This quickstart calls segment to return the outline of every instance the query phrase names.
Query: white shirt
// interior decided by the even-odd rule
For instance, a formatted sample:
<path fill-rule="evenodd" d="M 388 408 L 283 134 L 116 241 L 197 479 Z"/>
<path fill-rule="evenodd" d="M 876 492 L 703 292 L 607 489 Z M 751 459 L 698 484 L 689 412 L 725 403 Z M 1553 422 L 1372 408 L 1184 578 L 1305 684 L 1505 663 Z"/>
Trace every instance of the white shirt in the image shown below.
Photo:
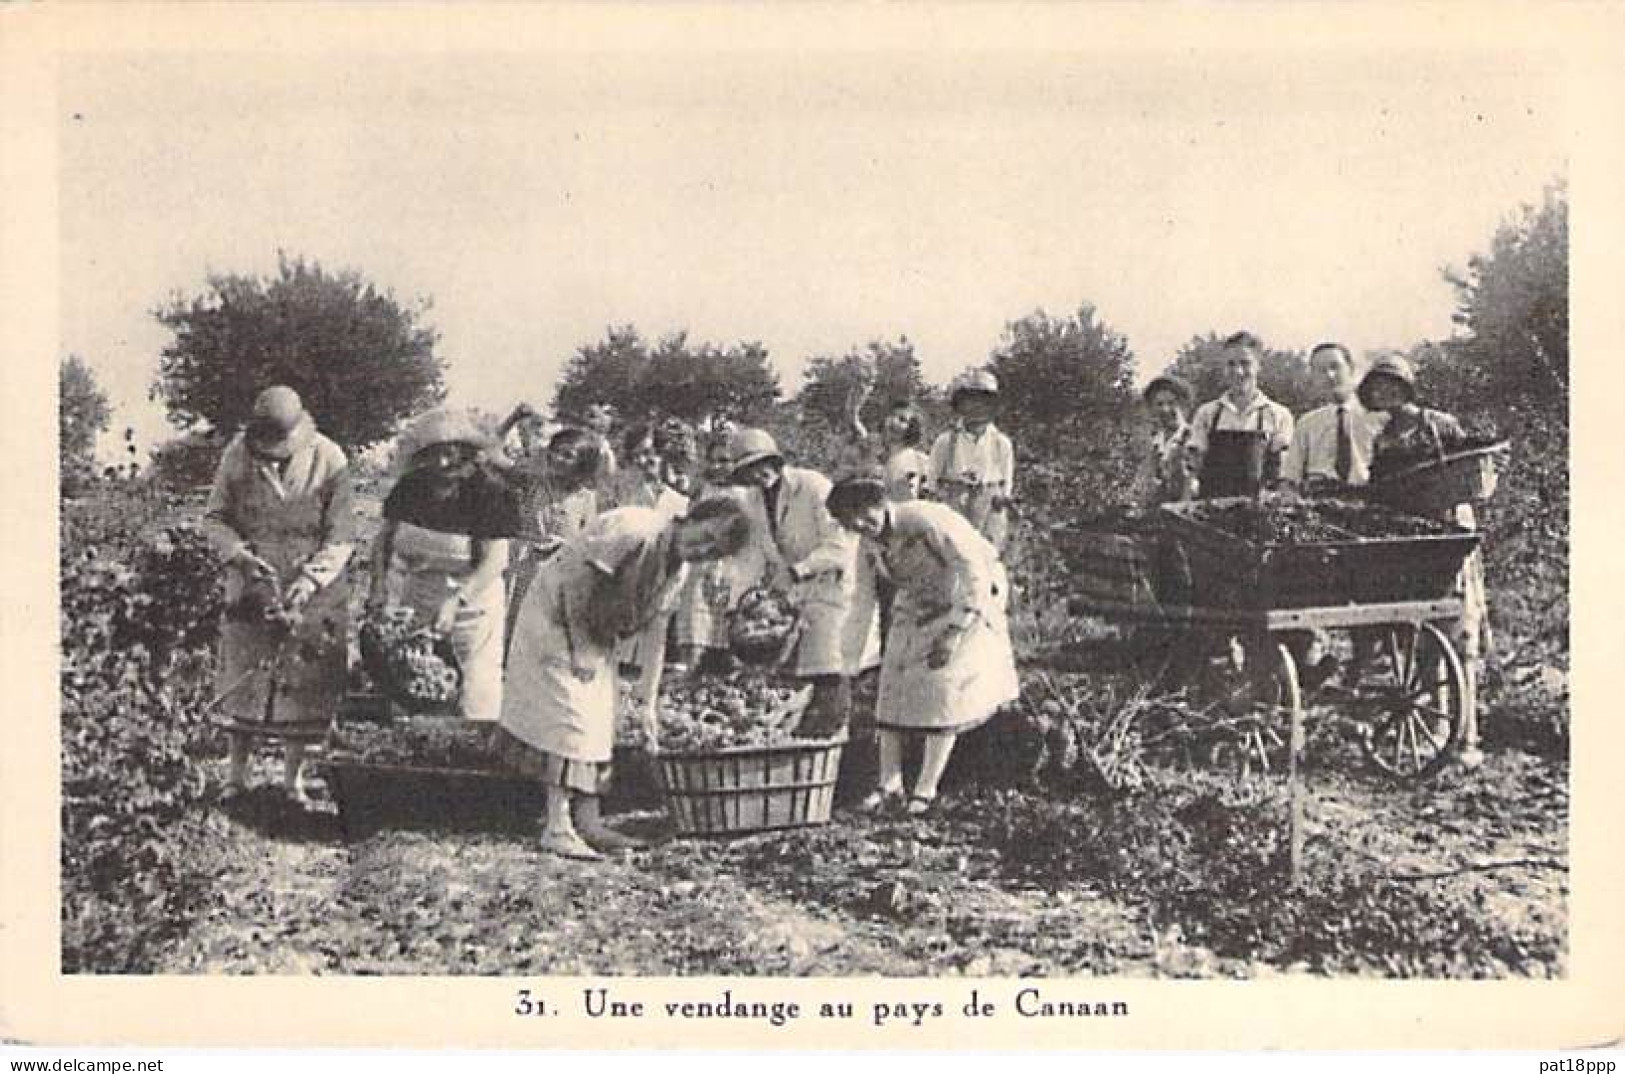
<path fill-rule="evenodd" d="M 1014 456 L 1012 442 L 990 422 L 979 435 L 973 434 L 961 426 L 941 433 L 934 442 L 930 455 L 930 480 L 933 487 L 939 489 L 965 483 L 967 476 L 973 476 L 976 484 L 984 492 L 1008 496 L 1013 488 Z"/>
<path fill-rule="evenodd" d="M 1216 431 L 1263 431 L 1269 435 L 1271 449 L 1284 452 L 1293 440 L 1294 420 L 1289 410 L 1259 391 L 1244 409 L 1237 407 L 1228 392 L 1199 406 L 1191 420 L 1191 433 L 1188 443 L 1189 448 L 1198 455 L 1206 453 L 1210 433 Z"/>
<path fill-rule="evenodd" d="M 1348 484 L 1363 485 L 1369 481 L 1369 468 L 1375 439 L 1386 419 L 1386 415 L 1369 413 L 1354 399 L 1346 403 L 1323 406 L 1307 413 L 1297 420 L 1291 446 L 1284 460 L 1282 475 L 1285 480 L 1300 484 L 1311 478 L 1322 478 L 1335 481 L 1340 480 L 1337 470 L 1337 447 L 1340 410 L 1346 410 L 1351 448 L 1351 464 Z"/>

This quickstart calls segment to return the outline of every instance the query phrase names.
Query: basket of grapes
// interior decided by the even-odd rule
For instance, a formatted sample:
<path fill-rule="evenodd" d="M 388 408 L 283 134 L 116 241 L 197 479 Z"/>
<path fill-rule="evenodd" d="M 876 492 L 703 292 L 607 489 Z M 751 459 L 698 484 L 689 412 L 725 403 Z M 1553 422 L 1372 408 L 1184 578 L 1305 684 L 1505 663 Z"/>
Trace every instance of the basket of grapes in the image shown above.
<path fill-rule="evenodd" d="M 845 739 L 800 739 L 795 729 L 811 698 L 811 688 L 787 686 L 760 675 L 743 674 L 675 682 L 660 698 L 658 773 L 667 811 L 679 835 L 729 836 L 828 823 Z"/>
<path fill-rule="evenodd" d="M 461 680 L 461 673 L 449 637 L 421 624 L 411 607 L 389 606 L 371 616 L 361 626 L 359 641 L 363 664 L 374 683 L 389 699 L 412 713 L 429 715 L 454 713 L 457 709 Z"/>
<path fill-rule="evenodd" d="M 729 648 L 734 657 L 742 663 L 760 668 L 777 666 L 787 660 L 799 639 L 801 622 L 798 610 L 784 592 L 757 586 L 747 591 L 727 616 L 726 623 Z"/>

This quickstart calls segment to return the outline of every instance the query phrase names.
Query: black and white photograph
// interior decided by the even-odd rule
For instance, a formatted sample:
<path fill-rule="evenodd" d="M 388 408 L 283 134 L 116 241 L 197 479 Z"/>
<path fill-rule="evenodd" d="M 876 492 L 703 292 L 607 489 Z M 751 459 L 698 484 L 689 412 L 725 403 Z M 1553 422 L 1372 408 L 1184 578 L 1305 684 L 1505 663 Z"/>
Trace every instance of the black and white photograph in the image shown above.
<path fill-rule="evenodd" d="M 767 984 L 783 978 L 998 982 L 1002 1032 L 1064 1042 L 1138 1013 L 1118 982 L 1493 982 L 1571 981 L 1575 974 L 1571 664 L 1571 425 L 1583 361 L 1571 348 L 1571 205 L 1619 193 L 1582 180 L 1590 63 L 1579 32 L 1492 32 L 1461 7 L 1377 35 L 1349 8 L 1283 11 L 1278 37 L 1258 9 L 1163 8 L 1131 46 L 1123 12 L 1013 9 L 740 7 L 702 35 L 705 8 L 560 12 L 545 5 L 408 12 L 242 6 L 213 38 L 124 15 L 54 45 L 48 115 L 56 252 L 43 267 L 50 295 L 57 373 L 56 488 L 37 475 L 40 526 L 54 507 L 57 611 L 31 620 L 58 655 L 49 796 L 55 969 L 65 980 L 411 978 L 597 982 L 506 1002 L 559 1004 L 584 1035 L 637 978 L 695 979 L 712 1017 L 756 1028 L 786 1017 Z M 857 1029 L 930 1024 L 929 1004 L 863 1004 Z M 1606 684 L 1584 716 L 1608 723 Z"/>

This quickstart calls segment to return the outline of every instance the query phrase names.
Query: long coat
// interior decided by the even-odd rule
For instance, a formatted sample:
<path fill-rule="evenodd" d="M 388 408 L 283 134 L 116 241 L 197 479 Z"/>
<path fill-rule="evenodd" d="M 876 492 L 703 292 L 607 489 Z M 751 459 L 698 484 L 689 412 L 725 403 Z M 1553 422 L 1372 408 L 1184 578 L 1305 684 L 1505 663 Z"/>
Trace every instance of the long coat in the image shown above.
<path fill-rule="evenodd" d="M 947 732 L 965 731 L 985 721 L 1000 706 L 1017 698 L 1019 688 L 1006 617 L 1007 584 L 997 551 L 957 510 L 940 503 L 917 501 L 890 505 L 891 525 L 882 542 L 882 562 L 897 590 L 891 630 L 881 669 L 875 721 L 882 728 Z M 937 640 L 951 627 L 961 631 L 946 665 L 932 669 L 927 660 Z"/>
<path fill-rule="evenodd" d="M 339 582 L 353 551 L 352 483 L 343 450 L 324 436 L 309 428 L 283 468 L 256 460 L 239 434 L 228 446 L 217 469 L 205 513 L 204 530 L 215 552 L 227 560 L 245 546 L 275 569 L 279 594 L 302 576 L 319 586 L 292 635 L 240 610 L 250 579 L 236 563 L 228 566 L 225 581 L 227 613 L 221 632 L 220 689 L 235 687 L 223 703 L 223 711 L 238 729 L 284 737 L 318 737 L 325 733 L 346 687 L 347 669 L 348 587 Z"/>
<path fill-rule="evenodd" d="M 632 507 L 605 512 L 567 542 L 561 551 L 543 564 L 520 609 L 511 646 L 501 717 L 502 726 L 525 744 L 569 761 L 606 763 L 612 754 L 617 693 L 615 666 L 616 641 L 636 635 L 674 607 L 688 576 L 687 564 L 673 562 L 670 552 L 674 532 L 669 518 L 654 509 Z M 614 638 L 596 637 L 593 629 L 603 610 L 595 605 L 606 600 L 614 611 Z M 577 668 L 589 674 L 585 682 L 576 673 Z"/>
<path fill-rule="evenodd" d="M 780 569 L 795 567 L 812 579 L 797 586 L 804 625 L 791 670 L 800 676 L 852 675 L 877 664 L 879 655 L 878 603 L 872 573 L 860 563 L 858 539 L 835 521 L 824 506 L 832 484 L 821 473 L 796 467 L 784 467 L 774 511 L 767 513 L 762 489 L 748 489 L 752 512 L 767 518 L 765 548 L 770 576 Z"/>

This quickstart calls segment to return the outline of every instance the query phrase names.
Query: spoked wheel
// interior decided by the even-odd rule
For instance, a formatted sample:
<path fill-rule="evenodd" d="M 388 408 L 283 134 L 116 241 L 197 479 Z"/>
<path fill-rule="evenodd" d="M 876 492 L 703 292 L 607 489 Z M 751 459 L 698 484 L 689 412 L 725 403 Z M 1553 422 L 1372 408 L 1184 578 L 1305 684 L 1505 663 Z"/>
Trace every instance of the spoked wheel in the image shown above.
<path fill-rule="evenodd" d="M 1466 701 L 1465 677 L 1461 662 L 1447 638 L 1432 624 L 1391 627 L 1385 640 L 1386 667 L 1370 669 L 1365 685 L 1371 707 L 1369 721 L 1361 740 L 1368 758 L 1380 769 L 1399 780 L 1421 781 L 1434 775 L 1448 763 L 1449 752 L 1462 731 Z"/>
<path fill-rule="evenodd" d="M 1264 649 L 1259 663 L 1245 668 L 1218 702 L 1219 715 L 1229 724 L 1216 734 L 1207 751 L 1210 768 L 1230 771 L 1245 779 L 1286 772 L 1289 759 L 1289 737 L 1293 713 L 1302 706 L 1302 694 L 1295 660 L 1286 646 L 1277 644 Z"/>

